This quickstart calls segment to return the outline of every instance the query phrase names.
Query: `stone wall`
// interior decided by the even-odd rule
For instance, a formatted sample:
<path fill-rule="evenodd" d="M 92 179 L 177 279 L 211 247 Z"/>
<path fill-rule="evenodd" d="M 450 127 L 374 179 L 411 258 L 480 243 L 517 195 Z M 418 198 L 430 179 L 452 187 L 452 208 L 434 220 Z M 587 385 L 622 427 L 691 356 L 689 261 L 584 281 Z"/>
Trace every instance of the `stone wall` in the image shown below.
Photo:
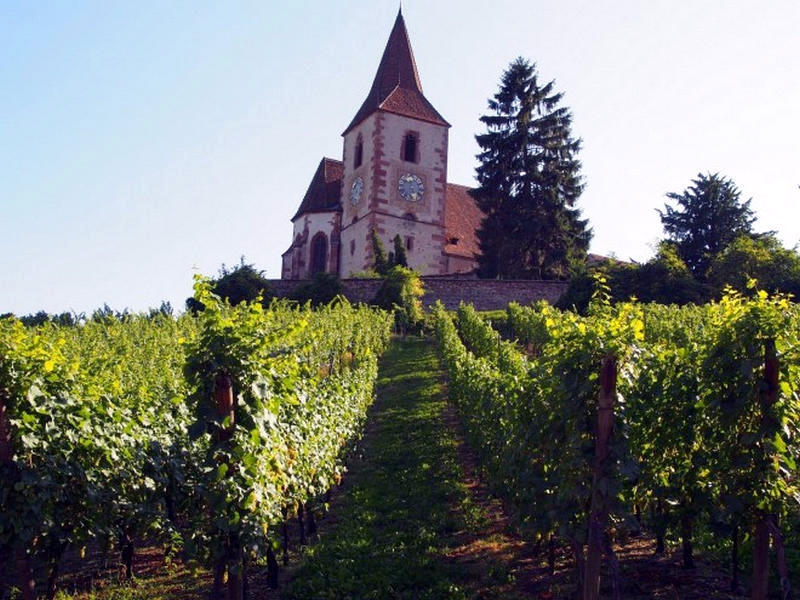
<path fill-rule="evenodd" d="M 439 299 L 449 309 L 456 309 L 460 301 L 471 303 L 479 310 L 489 310 L 504 309 L 511 300 L 523 304 L 528 304 L 537 300 L 544 299 L 553 304 L 559 299 L 566 289 L 568 283 L 555 281 L 515 280 L 489 280 L 446 278 L 423 278 L 426 292 L 422 302 L 426 307 Z M 371 301 L 381 284 L 380 279 L 344 279 L 342 283 L 347 298 L 354 303 Z M 297 287 L 306 281 L 270 280 L 271 289 L 280 297 L 287 296 Z"/>

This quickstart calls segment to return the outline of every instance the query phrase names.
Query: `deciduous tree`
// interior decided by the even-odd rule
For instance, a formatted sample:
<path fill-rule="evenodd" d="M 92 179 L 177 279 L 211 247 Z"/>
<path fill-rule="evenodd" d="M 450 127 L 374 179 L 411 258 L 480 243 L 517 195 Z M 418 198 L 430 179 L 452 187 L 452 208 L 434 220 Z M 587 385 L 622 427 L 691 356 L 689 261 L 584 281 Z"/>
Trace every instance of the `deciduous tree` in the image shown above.
<path fill-rule="evenodd" d="M 727 284 L 744 293 L 748 291 L 748 282 L 752 279 L 756 279 L 758 288 L 772 292 L 792 293 L 797 299 L 800 292 L 800 256 L 796 251 L 784 248 L 778 239 L 770 234 L 755 238 L 743 234 L 731 242 L 712 262 L 708 271 L 708 279 L 720 293 Z"/>
<path fill-rule="evenodd" d="M 251 264 L 245 264 L 244 257 L 240 257 L 240 264 L 230 269 L 223 264 L 217 278 L 212 281 L 212 288 L 213 293 L 228 300 L 233 306 L 245 301 L 252 301 L 259 296 L 263 297 L 261 302 L 266 306 L 271 300 L 274 295 L 270 288 L 268 280 L 264 277 L 263 272 L 258 270 Z M 193 297 L 186 299 L 186 308 L 191 311 L 198 311 L 203 310 L 202 304 Z"/>

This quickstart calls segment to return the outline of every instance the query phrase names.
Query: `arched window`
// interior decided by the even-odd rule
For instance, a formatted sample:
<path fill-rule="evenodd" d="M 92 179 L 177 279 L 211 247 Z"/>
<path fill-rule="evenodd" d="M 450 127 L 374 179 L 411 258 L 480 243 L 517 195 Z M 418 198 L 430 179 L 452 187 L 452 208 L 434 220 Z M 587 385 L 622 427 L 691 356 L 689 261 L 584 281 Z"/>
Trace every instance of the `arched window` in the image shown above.
<path fill-rule="evenodd" d="M 321 272 L 325 272 L 327 269 L 328 242 L 327 237 L 324 233 L 319 232 L 312 238 L 311 247 L 311 259 L 310 263 L 311 267 L 310 272 L 311 275 Z"/>
<path fill-rule="evenodd" d="M 404 136 L 401 150 L 401 154 L 404 161 L 409 162 L 417 163 L 419 159 L 418 156 L 418 134 L 414 132 L 409 132 Z"/>
<path fill-rule="evenodd" d="M 356 142 L 354 157 L 354 168 L 358 168 L 362 164 L 363 160 L 363 141 L 361 135 L 359 135 Z"/>

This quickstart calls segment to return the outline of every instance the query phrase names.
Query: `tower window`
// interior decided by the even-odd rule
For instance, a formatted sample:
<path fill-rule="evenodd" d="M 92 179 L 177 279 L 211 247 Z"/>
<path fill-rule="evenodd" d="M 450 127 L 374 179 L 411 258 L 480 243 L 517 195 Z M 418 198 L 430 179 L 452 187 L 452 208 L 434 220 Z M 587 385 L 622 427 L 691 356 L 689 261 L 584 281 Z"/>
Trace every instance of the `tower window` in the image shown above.
<path fill-rule="evenodd" d="M 418 162 L 418 135 L 412 132 L 407 134 L 406 134 L 403 140 L 402 155 L 404 161 L 416 163 Z"/>
<path fill-rule="evenodd" d="M 358 168 L 362 164 L 363 160 L 363 141 L 360 135 L 359 136 L 356 143 L 354 159 L 354 168 Z"/>
<path fill-rule="evenodd" d="M 350 252 L 351 256 L 354 254 L 355 250 L 355 240 L 351 240 L 350 245 Z"/>
<path fill-rule="evenodd" d="M 412 251 L 413 249 L 413 237 L 409 237 L 411 236 L 405 238 L 405 246 L 407 251 Z"/>

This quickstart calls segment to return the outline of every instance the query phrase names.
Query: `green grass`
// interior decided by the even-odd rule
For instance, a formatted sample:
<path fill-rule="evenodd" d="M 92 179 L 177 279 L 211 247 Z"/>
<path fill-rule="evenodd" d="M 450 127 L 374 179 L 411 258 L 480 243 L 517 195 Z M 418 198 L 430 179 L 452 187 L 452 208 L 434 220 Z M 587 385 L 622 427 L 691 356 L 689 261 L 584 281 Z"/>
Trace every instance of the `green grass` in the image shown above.
<path fill-rule="evenodd" d="M 447 561 L 444 556 L 453 540 L 455 532 L 471 525 L 470 521 L 482 517 L 473 510 L 457 510 L 469 506 L 457 457 L 457 440 L 440 418 L 445 405 L 441 382 L 441 374 L 434 346 L 430 341 L 411 339 L 394 342 L 383 359 L 379 378 L 378 399 L 370 416 L 369 432 L 365 442 L 364 458 L 355 465 L 349 481 L 347 494 L 337 511 L 337 522 L 308 553 L 305 562 L 283 594 L 284 599 L 382 598 L 403 599 L 456 599 L 469 597 L 470 573 Z"/>
<path fill-rule="evenodd" d="M 500 333 L 503 337 L 510 338 L 511 334 L 507 311 L 504 309 L 502 310 L 479 311 L 479 314 L 483 320 L 490 323 L 494 329 Z"/>

